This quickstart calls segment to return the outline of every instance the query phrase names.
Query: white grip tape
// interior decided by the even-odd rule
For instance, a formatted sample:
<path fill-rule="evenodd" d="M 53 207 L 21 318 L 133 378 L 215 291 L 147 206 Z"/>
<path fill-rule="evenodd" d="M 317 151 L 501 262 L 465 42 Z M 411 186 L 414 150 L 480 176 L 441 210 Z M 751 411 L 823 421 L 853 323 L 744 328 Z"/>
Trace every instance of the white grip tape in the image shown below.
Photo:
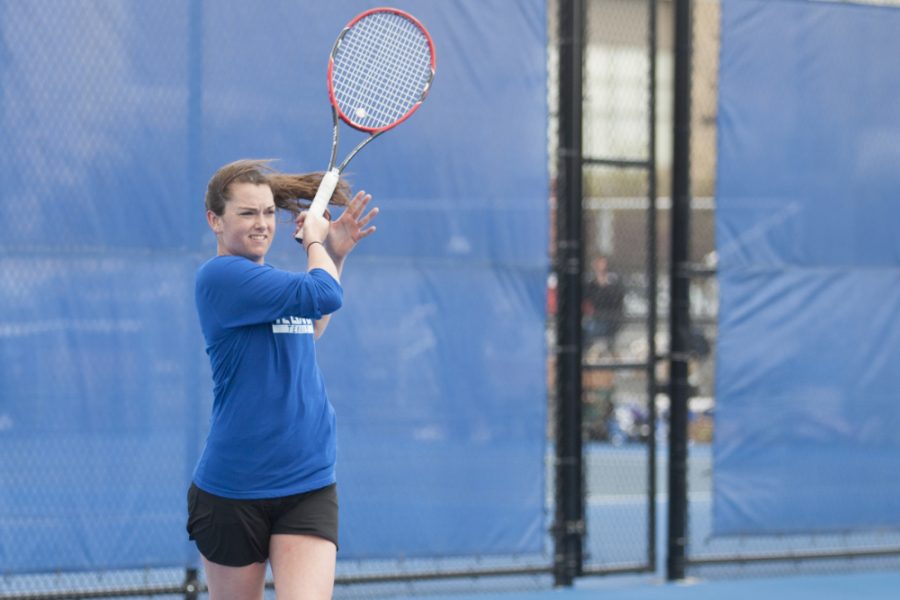
<path fill-rule="evenodd" d="M 318 216 L 322 216 L 330 200 L 339 181 L 340 173 L 337 169 L 332 169 L 324 174 L 318 189 L 309 210 L 310 213 Z"/>

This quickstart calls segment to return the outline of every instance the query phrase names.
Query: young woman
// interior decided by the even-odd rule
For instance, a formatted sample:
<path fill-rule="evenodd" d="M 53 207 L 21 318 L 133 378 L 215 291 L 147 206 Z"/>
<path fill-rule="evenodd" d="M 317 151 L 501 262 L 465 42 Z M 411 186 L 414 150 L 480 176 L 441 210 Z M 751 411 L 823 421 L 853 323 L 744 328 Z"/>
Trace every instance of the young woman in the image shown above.
<path fill-rule="evenodd" d="M 263 598 L 267 559 L 271 564 L 278 599 L 331 598 L 337 549 L 338 510 L 335 477 L 335 420 L 316 360 L 314 340 L 322 334 L 332 313 L 342 306 L 343 295 L 340 278 L 345 259 L 359 241 L 376 231 L 370 224 L 379 209 L 365 210 L 372 197 L 359 191 L 348 203 L 345 185 L 332 201 L 347 207 L 335 222 L 305 213 L 299 200 L 313 197 L 321 175 L 290 175 L 273 172 L 266 161 L 242 160 L 222 167 L 210 180 L 206 195 L 207 221 L 217 238 L 217 255 L 200 267 L 196 278 L 195 299 L 214 379 L 214 401 L 209 434 L 188 494 L 188 532 L 202 554 L 211 600 L 246 600 Z M 276 232 L 276 210 L 293 211 L 307 258 L 306 272 L 283 271 L 265 264 L 265 258 Z"/>

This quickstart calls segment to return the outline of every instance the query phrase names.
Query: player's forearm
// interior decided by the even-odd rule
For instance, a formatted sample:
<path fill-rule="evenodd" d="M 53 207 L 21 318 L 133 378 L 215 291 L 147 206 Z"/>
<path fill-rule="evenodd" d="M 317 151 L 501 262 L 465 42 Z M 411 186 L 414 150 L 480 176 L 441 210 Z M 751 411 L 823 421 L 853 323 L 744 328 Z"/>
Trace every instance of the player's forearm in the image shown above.
<path fill-rule="evenodd" d="M 332 260 L 335 265 L 336 270 L 339 277 L 342 273 L 345 260 L 345 257 L 336 258 L 332 257 Z"/>
<path fill-rule="evenodd" d="M 314 338 L 317 340 L 322 336 L 330 321 L 331 315 L 324 315 L 321 319 L 314 321 Z"/>
<path fill-rule="evenodd" d="M 322 269 L 334 278 L 335 280 L 340 281 L 340 271 L 331 257 L 321 242 L 310 242 L 306 248 L 308 260 L 307 265 L 307 270 L 310 271 L 314 269 Z"/>
<path fill-rule="evenodd" d="M 318 340 L 324 333 L 331 319 L 331 314 L 328 314 L 319 319 L 314 322 L 314 337 Z M 335 265 L 338 274 L 339 276 L 342 272 L 345 257 L 341 257 L 336 259 L 332 259 Z"/>

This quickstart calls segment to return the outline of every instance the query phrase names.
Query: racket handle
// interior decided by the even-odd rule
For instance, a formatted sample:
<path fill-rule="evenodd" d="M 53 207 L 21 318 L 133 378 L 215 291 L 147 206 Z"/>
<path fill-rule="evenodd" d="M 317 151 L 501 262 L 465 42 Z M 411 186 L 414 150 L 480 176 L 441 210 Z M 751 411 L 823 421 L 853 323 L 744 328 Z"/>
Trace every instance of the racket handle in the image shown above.
<path fill-rule="evenodd" d="M 324 174 L 309 210 L 310 213 L 318 216 L 322 216 L 332 196 L 340 178 L 340 171 L 334 168 Z"/>

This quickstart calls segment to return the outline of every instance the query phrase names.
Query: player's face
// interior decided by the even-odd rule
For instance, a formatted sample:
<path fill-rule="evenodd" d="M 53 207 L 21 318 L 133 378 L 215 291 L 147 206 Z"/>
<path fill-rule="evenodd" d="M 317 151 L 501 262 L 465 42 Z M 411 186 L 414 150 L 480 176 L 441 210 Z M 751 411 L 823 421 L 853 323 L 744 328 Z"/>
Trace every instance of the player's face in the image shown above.
<path fill-rule="evenodd" d="M 230 200 L 226 203 L 223 215 L 208 215 L 210 225 L 216 233 L 218 242 L 218 255 L 223 256 L 242 256 L 260 264 L 264 264 L 264 258 L 270 247 L 276 231 L 275 204 L 270 186 L 247 183 L 234 183 L 229 186 L 228 193 Z"/>

